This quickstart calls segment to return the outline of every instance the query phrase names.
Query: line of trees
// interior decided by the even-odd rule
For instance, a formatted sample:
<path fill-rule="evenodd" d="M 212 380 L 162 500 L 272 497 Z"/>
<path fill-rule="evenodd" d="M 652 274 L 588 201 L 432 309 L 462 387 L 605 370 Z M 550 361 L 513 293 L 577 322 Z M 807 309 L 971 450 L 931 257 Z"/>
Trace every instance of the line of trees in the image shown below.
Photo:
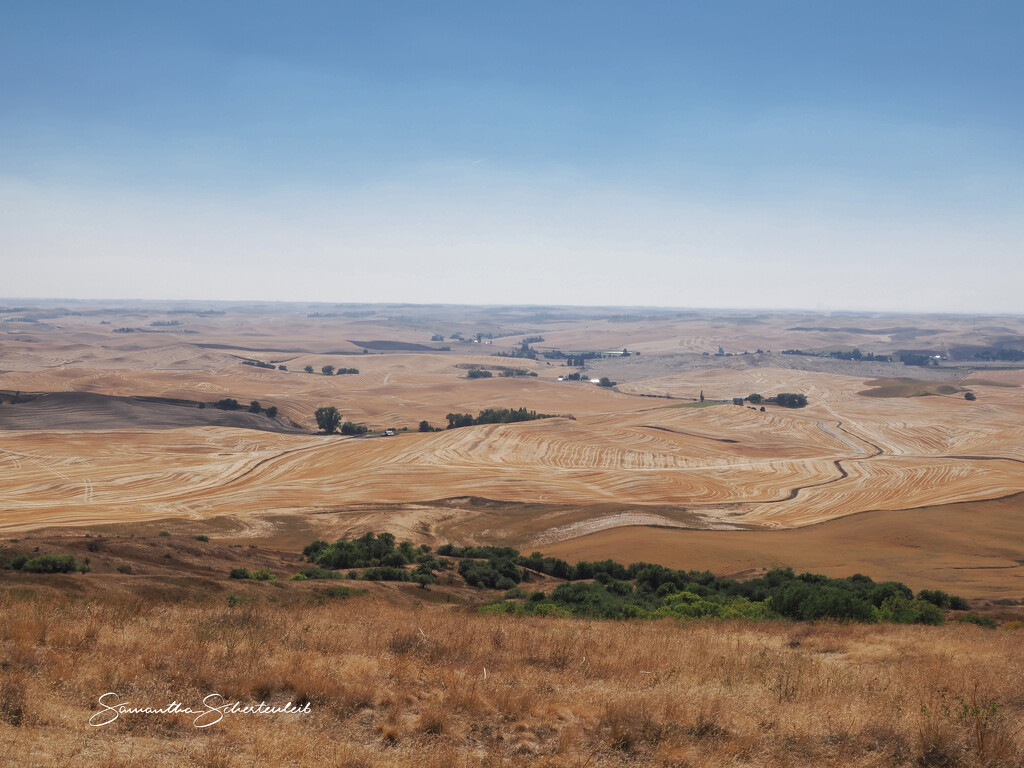
<path fill-rule="evenodd" d="M 744 400 L 756 405 L 764 403 L 775 404 L 783 407 L 794 408 L 801 408 L 806 406 L 808 402 L 805 394 L 795 393 L 780 393 L 775 396 L 766 398 L 762 395 L 758 393 L 753 393 L 744 398 L 734 398 L 733 402 L 742 405 Z M 701 401 L 703 401 L 703 393 L 701 393 Z"/>
<path fill-rule="evenodd" d="M 807 406 L 807 399 L 805 395 L 798 393 L 780 393 L 773 398 L 769 398 L 769 402 L 774 402 L 781 406 L 789 408 L 801 408 Z"/>
<path fill-rule="evenodd" d="M 815 352 L 796 349 L 792 349 L 782 350 L 781 354 L 788 355 L 819 357 L 859 362 L 863 361 L 866 362 L 872 361 L 877 362 L 891 362 L 893 358 L 889 355 L 876 355 L 872 353 L 862 353 L 857 347 L 850 351 L 844 351 L 838 350 L 827 352 Z"/>
<path fill-rule="evenodd" d="M 327 376 L 336 375 L 359 374 L 359 369 L 353 368 L 336 368 L 332 365 L 326 365 L 321 367 L 321 374 Z M 306 365 L 303 370 L 307 373 L 311 374 L 314 373 L 314 369 L 312 365 Z M 280 369 L 287 370 L 282 365 Z"/>
<path fill-rule="evenodd" d="M 523 407 L 516 409 L 485 409 L 479 412 L 478 416 L 474 418 L 470 413 L 451 413 L 447 414 L 448 425 L 447 429 L 451 429 L 469 426 L 498 423 L 510 423 L 549 418 L 554 418 L 554 414 L 539 414 L 535 411 L 531 411 Z"/>
<path fill-rule="evenodd" d="M 276 418 L 279 409 L 275 406 L 270 406 L 264 409 L 258 401 L 252 400 L 248 408 L 248 412 L 257 414 L 262 413 L 271 418 Z M 238 410 L 242 408 L 241 404 L 234 398 L 224 398 L 213 403 L 213 406 L 222 410 Z M 200 403 L 200 408 L 205 407 L 205 404 Z"/>
<path fill-rule="evenodd" d="M 844 621 L 943 624 L 943 610 L 967 611 L 967 600 L 938 590 L 923 590 L 916 594 L 901 581 L 876 582 L 861 573 L 841 579 L 810 573 L 797 574 L 790 568 L 776 568 L 761 577 L 745 581 L 717 577 L 709 571 L 677 570 L 641 561 L 625 566 L 612 560 L 574 564 L 536 552 L 525 557 L 512 547 L 441 545 L 432 556 L 428 546 L 415 547 L 407 541 L 396 546 L 394 535 L 369 533 L 353 541 L 343 539 L 331 545 L 321 539 L 304 548 L 303 557 L 323 570 L 308 578 L 331 578 L 331 570 L 360 568 L 393 569 L 392 573 L 362 574 L 362 578 L 378 578 L 386 580 L 415 580 L 415 574 L 451 569 L 451 563 L 440 558 L 458 559 L 458 572 L 470 586 L 506 590 L 505 601 L 490 605 L 484 610 L 539 615 L 558 614 L 597 618 L 652 618 L 745 617 L 750 619 L 839 620 Z M 564 580 L 553 591 L 528 593 L 518 585 L 533 581 L 538 573 Z M 406 569 L 408 565 L 419 565 L 414 573 Z M 361 577 L 350 570 L 349 578 Z"/>
<path fill-rule="evenodd" d="M 314 416 L 319 429 L 328 434 L 332 434 L 337 431 L 344 435 L 356 436 L 365 434 L 369 431 L 367 426 L 348 421 L 342 422 L 342 415 L 335 406 L 323 406 L 316 409 Z"/>

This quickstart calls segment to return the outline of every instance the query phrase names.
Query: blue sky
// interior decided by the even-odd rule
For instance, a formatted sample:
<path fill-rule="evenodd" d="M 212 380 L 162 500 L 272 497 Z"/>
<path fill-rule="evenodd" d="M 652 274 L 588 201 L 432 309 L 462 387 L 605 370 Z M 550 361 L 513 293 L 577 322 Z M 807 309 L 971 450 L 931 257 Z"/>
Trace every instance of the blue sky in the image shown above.
<path fill-rule="evenodd" d="M 256 299 L 489 303 L 647 304 L 669 306 L 1020 312 L 1024 265 L 1024 6 L 1016 2 L 720 2 L 692 3 L 514 2 L 254 2 L 180 2 L 155 9 L 144 3 L 4 3 L 0 20 L 0 297 Z"/>

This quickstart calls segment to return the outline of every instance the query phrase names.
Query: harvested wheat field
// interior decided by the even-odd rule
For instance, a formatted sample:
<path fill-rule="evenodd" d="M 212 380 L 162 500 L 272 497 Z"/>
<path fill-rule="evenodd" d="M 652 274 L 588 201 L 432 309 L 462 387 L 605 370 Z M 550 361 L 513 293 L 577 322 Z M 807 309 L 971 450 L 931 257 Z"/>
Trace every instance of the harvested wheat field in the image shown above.
<path fill-rule="evenodd" d="M 773 567 L 786 567 L 839 577 L 857 573 L 914 584 L 940 585 L 968 597 L 1018 597 L 1024 593 L 1024 525 L 1020 524 L 1024 500 L 1020 495 L 992 501 L 970 502 L 894 512 L 867 512 L 796 530 L 776 531 L 704 531 L 641 527 L 617 528 L 545 545 L 544 552 L 574 561 L 613 558 L 626 562 L 645 560 L 670 566 L 746 576 Z"/>
<path fill-rule="evenodd" d="M 42 304 L 0 314 L 0 665 L 0 763 L 33 766 L 94 765 L 581 766 L 1019 766 L 1024 758 L 1018 641 L 1024 558 L 1024 370 L 969 357 L 1024 334 L 1019 318 L 994 318 L 982 327 L 950 317 L 817 316 L 788 313 L 641 313 L 570 309 L 300 305 Z M 312 540 L 357 536 L 384 530 L 423 546 L 453 543 L 510 546 L 568 559 L 643 561 L 748 579 L 783 566 L 841 577 L 859 573 L 968 598 L 972 614 L 939 627 L 704 619 L 610 620 L 478 613 L 484 602 L 512 599 L 504 587 L 484 588 L 453 574 L 422 584 L 287 579 L 309 564 L 298 555 Z M 230 713 L 209 728 L 194 727 L 205 696 L 216 693 L 228 704 L 290 706 L 302 712 Z M 437 429 L 487 409 L 532 410 L 546 418 Z M 330 404 L 365 435 L 318 433 L 314 411 Z M 75 557 L 84 573 L 38 573 L 34 556 Z M 103 725 L 108 691 L 122 703 L 177 712 L 123 714 Z M 510 590 L 523 602 L 551 597 L 559 579 L 535 572 L 531 594 Z M 942 363 L 913 367 L 887 358 L 910 348 Z M 736 397 L 805 394 L 802 409 Z M 866 362 L 826 356 L 858 345 L 876 355 Z"/>
<path fill-rule="evenodd" d="M 384 527 L 393 519 L 422 538 L 552 545 L 598 531 L 638 525 L 727 530 L 799 528 L 869 511 L 894 511 L 1005 497 L 1024 490 L 1024 372 L 968 357 L 1024 331 L 1020 318 L 994 318 L 981 326 L 946 317 L 849 316 L 842 320 L 791 313 L 650 313 L 502 308 L 287 305 L 41 305 L 0 316 L 0 529 L 10 534 L 35 527 L 173 519 L 305 519 L 335 532 Z M 522 407 L 554 418 L 420 433 L 420 422 L 445 427 L 447 414 Z M 934 350 L 943 364 L 915 367 L 878 359 L 862 362 L 813 356 L 858 345 L 877 355 L 896 356 L 905 348 Z M 335 405 L 346 419 L 371 430 L 363 437 L 317 435 L 313 412 L 322 405 Z M 782 392 L 806 394 L 806 409 L 732 402 L 755 392 L 767 398 Z M 564 354 L 585 354 L 584 367 L 566 367 Z M 613 389 L 585 381 L 601 373 L 617 383 Z M 236 412 L 212 407 L 227 397 L 241 404 Z M 769 348 L 803 348 L 803 356 L 764 352 Z M 359 372 L 321 376 L 323 366 Z M 471 370 L 490 372 L 491 378 L 467 379 Z M 492 506 L 461 503 L 461 499 L 486 499 Z M 558 380 L 578 372 L 584 381 Z M 527 347 L 535 358 L 514 356 Z"/>

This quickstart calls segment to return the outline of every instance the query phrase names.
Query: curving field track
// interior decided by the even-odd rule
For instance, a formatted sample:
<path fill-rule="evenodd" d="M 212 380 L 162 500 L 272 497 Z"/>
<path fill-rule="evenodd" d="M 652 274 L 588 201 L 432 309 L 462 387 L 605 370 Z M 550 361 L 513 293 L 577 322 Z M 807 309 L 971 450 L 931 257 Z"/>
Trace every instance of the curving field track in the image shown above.
<path fill-rule="evenodd" d="M 864 397 L 865 377 L 759 366 L 696 370 L 619 383 L 618 393 L 585 383 L 556 381 L 567 369 L 550 361 L 497 358 L 468 343 L 453 352 L 362 354 L 344 339 L 387 339 L 422 344 L 434 328 L 331 320 L 330 335 L 307 319 L 227 316 L 196 321 L 196 333 L 111 333 L 72 317 L 65 328 L 42 326 L 0 337 L 0 389 L 10 392 L 78 392 L 212 401 L 226 396 L 280 407 L 281 416 L 312 431 L 315 407 L 334 403 L 348 419 L 377 428 L 445 424 L 445 413 L 521 406 L 561 416 L 549 420 L 382 438 L 353 439 L 208 426 L 151 429 L 116 423 L 112 409 L 75 412 L 72 430 L 67 412 L 39 410 L 39 428 L 0 432 L 0 529 L 164 518 L 304 514 L 377 504 L 379 512 L 358 512 L 365 525 L 385 528 L 397 504 L 408 504 L 403 524 L 415 530 L 417 514 L 428 528 L 436 523 L 436 507 L 414 504 L 470 496 L 505 502 L 505 510 L 486 514 L 488 531 L 513 531 L 520 540 L 554 541 L 638 522 L 713 528 L 804 526 L 868 510 L 895 510 L 956 501 L 990 499 L 1024 490 L 1024 373 L 988 370 L 969 385 L 980 397 L 972 404 L 960 396 Z M 666 351 L 715 349 L 720 327 L 638 321 L 553 322 L 543 345 L 642 346 L 650 356 Z M 702 391 L 709 400 L 792 391 L 807 393 L 811 407 L 795 411 L 769 406 L 764 411 L 727 404 L 699 407 L 692 400 Z M 505 366 L 534 370 L 536 377 L 466 380 L 467 366 Z M 781 331 L 762 320 L 742 327 L 742 343 L 780 339 Z M 358 367 L 360 374 L 330 377 L 301 373 L 303 365 Z M 528 516 L 521 505 L 560 505 L 566 510 Z M 246 358 L 287 365 L 288 372 L 241 365 Z M 6 410 L 29 406 L 0 404 L 0 431 Z M 142 326 L 146 318 L 117 321 Z M 807 342 L 810 330 L 791 334 Z"/>
<path fill-rule="evenodd" d="M 985 445 L 989 453 L 968 458 L 950 452 L 980 449 L 972 435 L 955 442 L 948 433 L 912 438 L 890 424 L 865 429 L 863 421 L 819 418 L 844 414 L 776 411 L 765 414 L 725 405 L 701 409 L 660 408 L 624 414 L 559 418 L 512 425 L 490 425 L 437 433 L 361 439 L 264 433 L 220 427 L 162 430 L 0 433 L 0 491 L 4 512 L 1 526 L 10 529 L 42 524 L 333 508 L 348 504 L 410 502 L 471 495 L 512 502 L 581 505 L 670 506 L 693 513 L 710 522 L 782 527 L 805 525 L 868 509 L 895 509 L 968 499 L 990 498 L 1024 490 L 1024 472 L 1018 458 L 1021 430 L 1006 429 Z"/>

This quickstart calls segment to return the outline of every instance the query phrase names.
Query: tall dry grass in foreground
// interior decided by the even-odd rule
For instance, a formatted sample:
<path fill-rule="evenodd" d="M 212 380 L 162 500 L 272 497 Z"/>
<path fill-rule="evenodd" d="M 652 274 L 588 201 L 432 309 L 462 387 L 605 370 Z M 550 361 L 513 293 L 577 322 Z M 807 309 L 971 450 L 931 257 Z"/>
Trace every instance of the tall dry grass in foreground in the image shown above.
<path fill-rule="evenodd" d="M 317 603 L 306 594 L 285 604 L 168 603 L 123 596 L 89 599 L 7 591 L 0 595 L 0 764 L 24 766 L 418 766 L 760 766 L 1019 766 L 1024 764 L 1024 661 L 1019 630 L 988 631 L 972 626 L 926 627 L 723 622 L 609 622 L 481 616 L 436 605 L 404 607 L 370 596 Z M 215 691 L 234 701 L 311 702 L 310 715 L 228 716 L 213 728 L 195 729 L 189 715 L 126 715 L 102 728 L 88 726 L 100 695 L 111 690 L 135 705 L 166 706 L 174 700 L 197 709 L 204 696 Z"/>

